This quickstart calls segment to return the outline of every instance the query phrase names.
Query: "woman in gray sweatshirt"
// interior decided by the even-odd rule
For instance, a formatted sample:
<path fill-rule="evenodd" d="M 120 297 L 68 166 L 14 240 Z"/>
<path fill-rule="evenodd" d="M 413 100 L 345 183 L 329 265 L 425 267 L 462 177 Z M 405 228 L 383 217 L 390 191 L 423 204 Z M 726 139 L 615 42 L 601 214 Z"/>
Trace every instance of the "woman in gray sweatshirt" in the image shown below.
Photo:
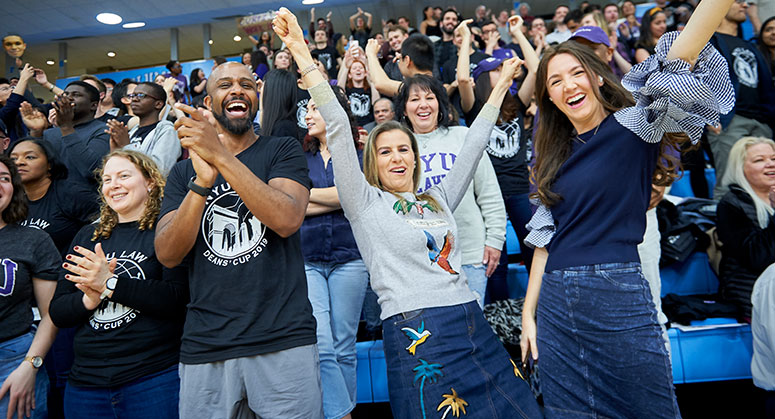
<path fill-rule="evenodd" d="M 453 167 L 442 182 L 416 196 L 420 175 L 417 165 L 419 157 L 417 143 L 411 131 L 397 123 L 384 123 L 372 131 L 364 151 L 364 169 L 361 173 L 347 118 L 329 86 L 314 65 L 295 16 L 282 7 L 273 23 L 275 31 L 283 40 L 299 65 L 304 82 L 326 123 L 328 140 L 340 202 L 351 227 L 381 306 L 390 399 L 394 416 L 398 418 L 425 418 L 427 413 L 450 409 L 475 417 L 541 417 L 539 408 L 527 384 L 487 323 L 461 272 L 461 252 L 455 241 L 458 229 L 452 214 L 465 194 L 487 143 L 502 101 L 521 62 L 515 59 L 508 61 L 490 98 L 468 132 L 467 138 Z"/>

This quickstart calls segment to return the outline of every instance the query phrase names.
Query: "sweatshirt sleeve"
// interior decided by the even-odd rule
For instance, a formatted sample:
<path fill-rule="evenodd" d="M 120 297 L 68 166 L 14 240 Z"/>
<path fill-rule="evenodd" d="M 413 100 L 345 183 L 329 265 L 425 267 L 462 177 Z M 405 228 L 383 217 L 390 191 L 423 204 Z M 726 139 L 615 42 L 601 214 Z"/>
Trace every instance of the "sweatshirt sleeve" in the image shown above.
<path fill-rule="evenodd" d="M 157 317 L 172 317 L 180 314 L 182 309 L 188 301 L 188 292 L 187 269 L 180 267 L 169 269 L 164 267 L 161 272 L 161 278 L 154 278 L 142 280 L 119 276 L 113 295 L 110 299 L 114 301 Z"/>
<path fill-rule="evenodd" d="M 147 153 L 154 160 L 165 177 L 168 175 L 180 156 L 181 150 L 180 142 L 172 123 L 165 121 L 161 121 L 154 130 L 153 137 Z"/>
<path fill-rule="evenodd" d="M 69 156 L 68 169 L 75 169 L 83 178 L 92 179 L 94 176 L 94 171 L 100 166 L 102 158 L 109 153 L 109 134 L 105 133 L 103 129 L 93 131 L 80 133 L 77 131 L 69 135 L 62 137 L 63 146 L 67 151 L 67 155 Z"/>
<path fill-rule="evenodd" d="M 78 326 L 87 322 L 93 311 L 85 308 L 82 299 L 83 293 L 75 287 L 75 284 L 65 278 L 66 270 L 61 268 L 60 273 L 55 292 L 49 307 L 49 313 L 52 320 L 55 325 L 60 328 L 68 328 Z M 89 232 L 93 232 L 93 227 L 86 226 L 79 232 L 73 240 L 69 248 L 71 250 L 75 246 L 83 244 L 88 240 Z"/>
<path fill-rule="evenodd" d="M 484 152 L 474 175 L 473 186 L 474 194 L 476 202 L 481 212 L 485 227 L 485 245 L 500 250 L 505 242 L 506 228 L 506 213 L 505 206 L 502 195 L 493 166 L 488 155 Z"/>
<path fill-rule="evenodd" d="M 378 193 L 375 187 L 368 184 L 362 172 L 353 139 L 347 115 L 340 105 L 333 91 L 327 82 L 323 82 L 309 89 L 310 96 L 318 107 L 326 123 L 326 129 L 328 145 L 333 163 L 334 177 L 341 205 L 348 219 L 352 222 L 375 202 Z"/>
<path fill-rule="evenodd" d="M 465 141 L 453 166 L 444 179 L 436 186 L 445 198 L 450 209 L 454 211 L 462 199 L 482 158 L 484 150 L 489 140 L 491 132 L 499 114 L 499 109 L 487 103 L 467 132 Z"/>
<path fill-rule="evenodd" d="M 11 93 L 4 106 L 0 107 L 0 118 L 6 125 L 9 130 L 13 127 L 14 123 L 14 119 L 19 112 L 20 106 L 23 101 L 24 101 L 24 97 L 20 95 L 15 93 Z"/>

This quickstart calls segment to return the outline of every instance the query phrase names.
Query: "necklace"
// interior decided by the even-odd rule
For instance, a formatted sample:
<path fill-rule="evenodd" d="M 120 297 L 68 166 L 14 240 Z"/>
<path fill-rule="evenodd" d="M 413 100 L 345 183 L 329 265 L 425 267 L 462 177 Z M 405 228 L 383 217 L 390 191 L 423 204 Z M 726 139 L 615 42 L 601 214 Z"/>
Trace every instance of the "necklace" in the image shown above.
<path fill-rule="evenodd" d="M 587 144 L 585 143 L 587 142 L 580 138 L 579 134 L 576 134 L 574 138 L 576 140 L 577 140 L 583 144 Z M 590 139 L 596 135 L 602 122 L 595 128 L 593 135 L 590 138 Z"/>

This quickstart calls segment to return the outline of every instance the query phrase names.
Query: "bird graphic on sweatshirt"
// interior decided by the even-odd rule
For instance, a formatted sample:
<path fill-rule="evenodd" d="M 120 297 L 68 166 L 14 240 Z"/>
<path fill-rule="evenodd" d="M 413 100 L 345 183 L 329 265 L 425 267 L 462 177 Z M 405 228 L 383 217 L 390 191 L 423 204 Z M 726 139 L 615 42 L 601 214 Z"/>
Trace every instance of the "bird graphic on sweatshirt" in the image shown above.
<path fill-rule="evenodd" d="M 448 258 L 454 244 L 454 238 L 451 232 L 447 231 L 444 239 L 443 246 L 439 249 L 433 236 L 425 230 L 424 232 L 427 238 L 427 242 L 426 245 L 429 251 L 428 254 L 431 264 L 435 263 L 440 267 L 451 274 L 459 274 L 449 264 Z"/>
<path fill-rule="evenodd" d="M 407 336 L 412 342 L 406 349 L 410 354 L 415 355 L 416 348 L 425 341 L 432 333 L 424 328 L 424 320 L 418 329 L 416 330 L 409 327 L 405 327 L 401 329 Z"/>

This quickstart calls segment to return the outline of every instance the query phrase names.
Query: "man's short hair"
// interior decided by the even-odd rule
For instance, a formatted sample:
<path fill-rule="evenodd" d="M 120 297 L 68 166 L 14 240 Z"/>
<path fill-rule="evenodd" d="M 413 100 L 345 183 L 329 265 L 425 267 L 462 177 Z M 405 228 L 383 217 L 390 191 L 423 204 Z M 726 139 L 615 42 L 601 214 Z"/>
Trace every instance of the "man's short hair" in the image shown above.
<path fill-rule="evenodd" d="M 154 96 L 157 100 L 161 100 L 162 102 L 166 103 L 167 99 L 167 95 L 163 87 L 157 83 L 151 82 L 142 82 L 137 84 L 137 86 L 145 86 L 150 88 L 152 96 Z"/>
<path fill-rule="evenodd" d="M 447 8 L 442 14 L 442 21 L 448 13 L 454 13 L 458 19 L 459 21 L 460 19 L 459 13 L 454 9 L 450 8 Z"/>
<path fill-rule="evenodd" d="M 110 78 L 104 78 L 100 80 L 107 86 L 109 84 L 114 87 L 115 87 L 117 83 L 112 79 Z"/>
<path fill-rule="evenodd" d="M 393 25 L 389 26 L 388 33 L 398 31 L 402 32 L 402 34 L 407 35 L 408 33 L 407 29 L 405 27 L 395 24 L 397 25 Z"/>
<path fill-rule="evenodd" d="M 410 58 L 416 68 L 421 71 L 432 71 L 434 63 L 434 48 L 433 44 L 427 36 L 418 33 L 409 36 L 406 40 L 403 41 L 401 49 L 402 56 Z"/>
<path fill-rule="evenodd" d="M 387 101 L 389 104 L 390 102 L 390 107 L 391 111 L 395 111 L 395 106 L 392 99 L 383 96 L 376 100 L 372 106 L 382 101 Z"/>
<path fill-rule="evenodd" d="M 95 82 L 100 93 L 106 93 L 107 89 L 105 85 L 102 80 L 101 80 L 95 76 L 90 74 L 82 74 L 79 78 L 80 81 L 84 81 L 89 80 Z"/>
<path fill-rule="evenodd" d="M 101 99 L 99 98 L 100 93 L 98 89 L 91 85 L 83 81 L 74 81 L 68 84 L 65 89 L 66 89 L 72 85 L 75 85 L 83 88 L 89 96 L 90 102 L 97 102 Z"/>
<path fill-rule="evenodd" d="M 327 21 L 323 18 L 319 18 L 316 20 L 319 25 L 321 22 L 322 21 L 324 23 Z"/>
<path fill-rule="evenodd" d="M 405 16 L 399 16 L 398 18 L 399 22 L 402 18 L 403 19 L 408 23 L 410 24 L 411 22 L 409 18 Z"/>
<path fill-rule="evenodd" d="M 0 84 L 10 84 L 10 81 L 6 78 L 0 78 Z"/>
<path fill-rule="evenodd" d="M 171 69 L 176 65 L 174 64 L 178 63 L 178 60 L 171 60 L 166 64 L 166 68 L 171 71 Z"/>
<path fill-rule="evenodd" d="M 386 25 L 395 25 L 397 24 L 396 20 L 391 18 L 386 21 Z"/>
<path fill-rule="evenodd" d="M 578 23 L 580 23 L 583 18 L 584 13 L 581 10 L 575 9 L 568 12 L 563 21 L 563 23 L 567 25 L 569 22 L 574 21 Z"/>

